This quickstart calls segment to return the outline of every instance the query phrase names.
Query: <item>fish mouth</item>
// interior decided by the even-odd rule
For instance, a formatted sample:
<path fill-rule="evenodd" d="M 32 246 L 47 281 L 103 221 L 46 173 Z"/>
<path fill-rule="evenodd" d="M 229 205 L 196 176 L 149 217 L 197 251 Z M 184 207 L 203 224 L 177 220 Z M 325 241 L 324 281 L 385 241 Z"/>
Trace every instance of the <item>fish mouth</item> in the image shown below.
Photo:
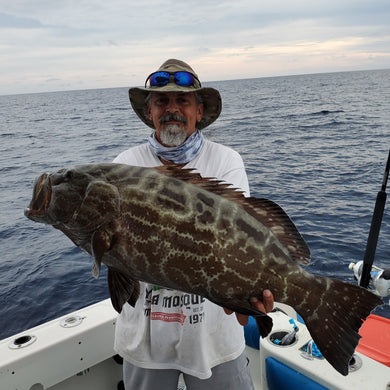
<path fill-rule="evenodd" d="M 49 208 L 51 197 L 52 191 L 52 187 L 50 178 L 48 174 L 44 173 L 37 178 L 34 183 L 33 196 L 31 201 L 29 205 L 24 212 L 25 216 L 33 220 L 39 221 L 41 218 L 46 216 L 47 209 Z"/>

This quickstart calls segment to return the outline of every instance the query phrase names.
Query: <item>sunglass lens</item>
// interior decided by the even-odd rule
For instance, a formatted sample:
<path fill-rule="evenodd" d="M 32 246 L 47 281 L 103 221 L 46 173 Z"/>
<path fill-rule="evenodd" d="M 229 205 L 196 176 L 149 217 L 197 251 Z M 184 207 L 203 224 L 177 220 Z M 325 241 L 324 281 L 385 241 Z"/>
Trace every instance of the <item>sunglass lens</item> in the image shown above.
<path fill-rule="evenodd" d="M 194 84 L 194 76 L 191 74 L 187 72 L 181 71 L 174 73 L 174 78 L 177 85 L 182 86 L 190 86 Z"/>
<path fill-rule="evenodd" d="M 150 86 L 164 86 L 168 83 L 170 78 L 170 74 L 167 72 L 156 72 L 150 76 L 149 83 L 150 81 Z"/>

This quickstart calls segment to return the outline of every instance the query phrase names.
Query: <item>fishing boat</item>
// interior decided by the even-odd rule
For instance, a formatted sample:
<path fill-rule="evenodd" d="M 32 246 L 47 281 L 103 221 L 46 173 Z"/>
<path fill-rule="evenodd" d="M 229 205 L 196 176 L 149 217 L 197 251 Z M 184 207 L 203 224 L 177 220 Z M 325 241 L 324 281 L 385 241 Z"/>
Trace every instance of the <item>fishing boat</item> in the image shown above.
<path fill-rule="evenodd" d="M 117 314 L 107 299 L 0 341 L 0 390 L 92 390 L 123 389 L 122 374 L 122 359 L 114 352 L 114 331 Z M 306 327 L 292 308 L 284 304 L 276 303 L 274 312 L 268 314 L 273 318 L 274 326 L 269 337 L 259 339 L 255 323 L 250 322 L 245 328 L 247 344 L 246 350 L 256 390 L 306 389 L 311 390 L 337 389 L 342 390 L 390 390 L 390 319 L 371 314 L 364 323 L 360 331 L 362 337 L 351 362 L 348 376 L 342 376 L 322 357 L 312 341 Z M 185 389 L 184 383 L 180 382 L 178 389 Z"/>

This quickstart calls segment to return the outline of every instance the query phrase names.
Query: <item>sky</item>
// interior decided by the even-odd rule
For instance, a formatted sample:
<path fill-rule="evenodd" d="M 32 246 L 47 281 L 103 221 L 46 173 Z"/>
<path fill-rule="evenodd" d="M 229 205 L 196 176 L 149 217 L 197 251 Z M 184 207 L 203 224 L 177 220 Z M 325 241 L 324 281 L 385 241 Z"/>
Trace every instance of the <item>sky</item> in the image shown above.
<path fill-rule="evenodd" d="M 201 81 L 211 81 L 302 74 L 390 68 L 390 0 L 185 0 L 147 0 L 0 0 L 0 95 L 38 92 L 134 86 L 143 85 L 147 75 L 156 70 L 167 58 L 177 58 L 185 61 L 193 67 Z"/>

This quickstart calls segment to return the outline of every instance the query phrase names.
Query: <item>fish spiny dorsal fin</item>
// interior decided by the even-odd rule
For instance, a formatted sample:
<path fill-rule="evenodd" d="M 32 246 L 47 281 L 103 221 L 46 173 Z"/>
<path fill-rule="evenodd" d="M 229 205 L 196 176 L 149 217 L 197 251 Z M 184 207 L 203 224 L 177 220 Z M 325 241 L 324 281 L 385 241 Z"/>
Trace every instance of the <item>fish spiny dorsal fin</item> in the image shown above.
<path fill-rule="evenodd" d="M 178 179 L 201 187 L 206 190 L 220 195 L 226 198 L 233 199 L 239 199 L 243 197 L 243 191 L 235 188 L 230 184 L 220 180 L 213 178 L 208 177 L 204 178 L 194 169 L 181 168 L 176 165 L 172 165 L 168 166 L 159 166 L 154 168 L 160 173 L 169 176 L 171 176 Z"/>
<path fill-rule="evenodd" d="M 243 209 L 273 232 L 273 233 L 285 247 L 288 251 L 292 259 L 302 264 L 308 264 L 310 261 L 310 252 L 308 246 L 287 214 L 279 205 L 267 199 L 251 197 L 247 198 L 243 196 L 243 192 L 222 181 L 211 178 L 204 178 L 192 169 L 183 169 L 174 165 L 172 166 L 163 166 L 155 168 L 161 173 L 185 181 L 203 188 L 204 189 L 240 204 Z"/>

